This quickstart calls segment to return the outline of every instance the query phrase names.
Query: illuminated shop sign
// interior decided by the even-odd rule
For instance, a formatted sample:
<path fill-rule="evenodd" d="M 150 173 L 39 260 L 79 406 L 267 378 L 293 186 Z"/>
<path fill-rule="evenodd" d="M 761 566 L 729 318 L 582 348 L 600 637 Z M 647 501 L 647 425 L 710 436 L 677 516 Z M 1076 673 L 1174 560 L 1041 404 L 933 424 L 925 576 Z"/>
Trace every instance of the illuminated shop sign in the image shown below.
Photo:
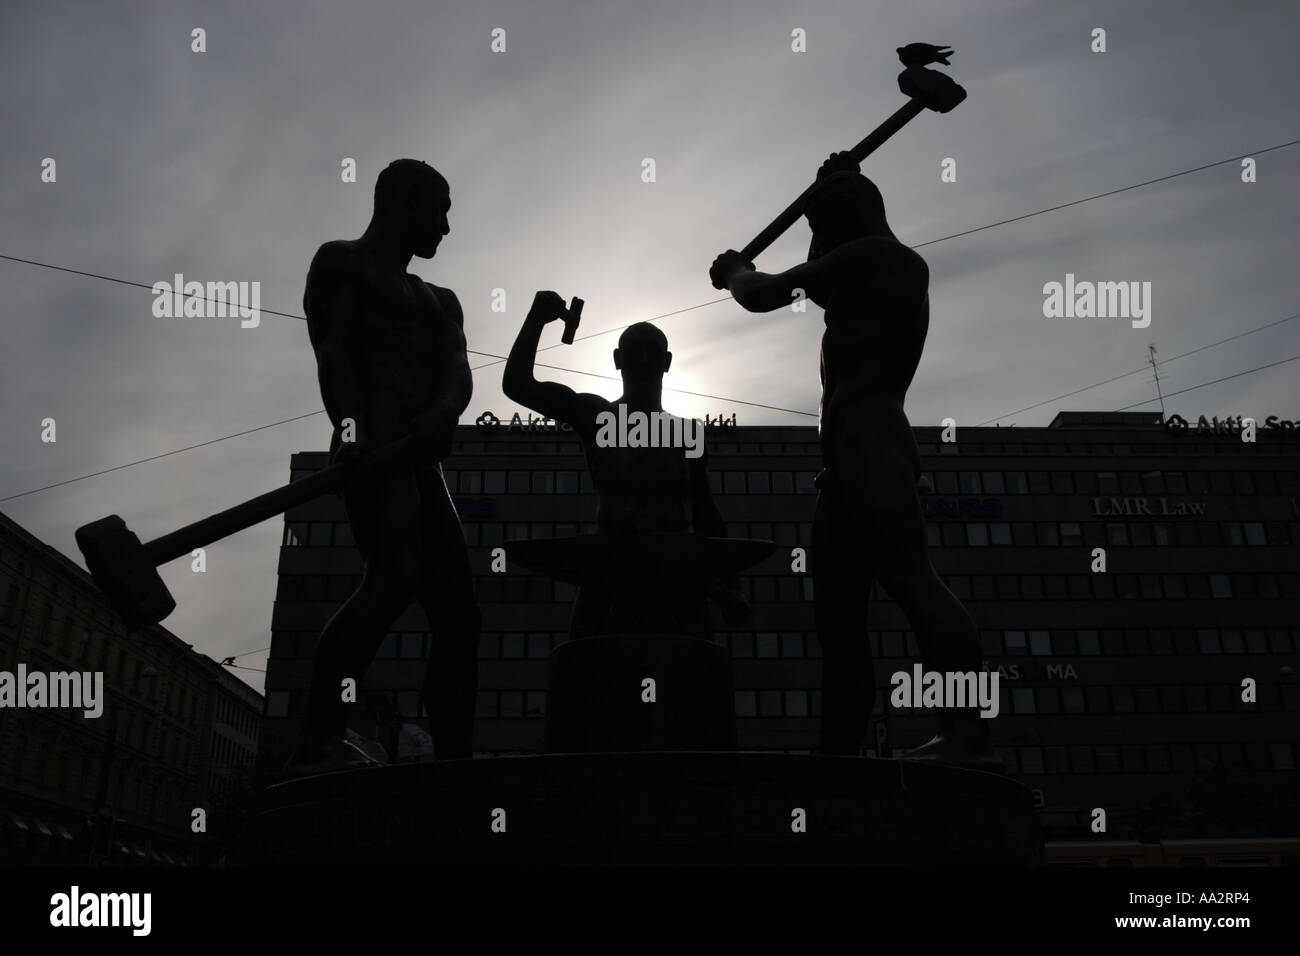
<path fill-rule="evenodd" d="M 500 418 L 490 411 L 485 411 L 476 419 L 475 424 L 481 433 L 488 434 L 500 431 L 543 432 L 572 432 L 572 427 L 569 423 L 557 422 L 550 418 L 528 413 L 526 419 L 516 412 L 508 421 Z M 729 416 L 706 416 L 704 420 L 705 429 L 718 429 L 729 431 L 738 427 L 736 413 Z"/>
<path fill-rule="evenodd" d="M 1206 502 L 1184 501 L 1171 501 L 1165 497 L 1139 497 L 1092 497 L 1093 516 L 1145 516 L 1158 517 L 1181 516 L 1204 516 L 1206 509 Z"/>
<path fill-rule="evenodd" d="M 1243 429 L 1243 416 L 1229 416 L 1222 420 L 1215 416 L 1209 419 L 1201 415 L 1194 426 L 1186 419 L 1174 413 L 1165 422 L 1165 428 L 1168 433 L 1179 436 L 1189 434 L 1197 436 L 1216 435 L 1240 435 Z M 1275 415 L 1271 415 L 1256 425 L 1262 430 L 1286 433 L 1293 433 L 1300 428 L 1300 421 L 1282 419 Z"/>
<path fill-rule="evenodd" d="M 1013 681 L 1025 680 L 1030 681 L 1076 681 L 1078 676 L 1073 662 L 1057 663 L 1047 663 L 1031 658 L 1017 662 L 998 665 L 996 669 L 1000 676 L 1000 680 Z M 988 661 L 983 661 L 983 668 L 990 671 L 994 669 Z"/>

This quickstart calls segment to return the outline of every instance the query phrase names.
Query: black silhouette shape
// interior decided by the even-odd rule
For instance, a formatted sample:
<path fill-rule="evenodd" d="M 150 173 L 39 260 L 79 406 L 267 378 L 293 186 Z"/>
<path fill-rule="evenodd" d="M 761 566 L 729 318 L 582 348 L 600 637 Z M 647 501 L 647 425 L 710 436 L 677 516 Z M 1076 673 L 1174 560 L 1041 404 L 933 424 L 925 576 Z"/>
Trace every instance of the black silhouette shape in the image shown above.
<path fill-rule="evenodd" d="M 934 45 L 922 43 L 913 43 L 896 49 L 903 66 L 926 66 L 932 63 L 950 64 L 947 58 L 952 55 L 954 51 L 946 45 Z"/>
<path fill-rule="evenodd" d="M 910 619 L 927 670 L 974 672 L 981 668 L 978 634 L 969 612 L 941 581 L 927 557 L 924 523 L 917 490 L 920 456 L 903 405 L 923 349 L 929 323 L 928 268 L 923 258 L 897 240 L 887 222 L 882 195 L 846 154 L 832 154 L 823 165 L 805 210 L 813 235 L 808 262 L 775 276 L 758 272 L 732 249 L 717 257 L 709 273 L 714 285 L 728 288 L 742 308 L 763 313 L 787 307 L 798 288 L 826 311 L 821 350 L 821 440 L 824 468 L 819 477 L 811 556 L 818 631 L 824 652 L 821 753 L 857 754 L 868 726 L 875 693 L 867 630 L 867 598 L 872 580 L 877 579 Z M 986 769 L 1000 769 L 985 721 L 973 709 L 941 712 L 938 735 L 909 756 Z"/>
<path fill-rule="evenodd" d="M 578 393 L 560 383 L 536 381 L 534 374 L 536 352 L 543 326 L 570 313 L 556 292 L 539 291 L 513 346 L 504 372 L 503 391 L 509 398 L 545 416 L 570 425 L 581 442 L 598 497 L 597 532 L 624 537 L 646 534 L 693 532 L 721 539 L 726 526 L 713 500 L 707 480 L 707 452 L 687 458 L 682 447 L 600 447 L 597 441 L 598 417 L 605 412 L 617 415 L 621 405 L 631 412 L 662 413 L 662 382 L 673 359 L 664 333 L 650 323 L 637 323 L 624 330 L 612 357 L 624 380 L 623 395 L 612 401 L 591 393 Z M 610 621 L 612 589 L 588 585 L 580 587 L 571 622 L 571 637 L 605 634 Z M 716 580 L 708 591 L 729 623 L 738 624 L 748 615 L 748 604 L 734 575 Z M 676 632 L 706 638 L 711 634 L 707 602 L 688 600 L 671 609 Z M 646 551 L 648 561 L 658 546 L 651 544 Z"/>
<path fill-rule="evenodd" d="M 302 739 L 285 772 L 290 776 L 373 763 L 347 741 L 342 682 L 350 677 L 359 682 L 393 621 L 415 599 L 425 611 L 432 633 L 432 648 L 422 689 L 437 758 L 469 758 L 477 682 L 477 644 L 482 617 L 475 602 L 468 554 L 459 518 L 443 481 L 439 462 L 450 450 L 454 429 L 472 394 L 461 307 L 454 293 L 406 272 L 411 257 L 432 258 L 449 230 L 450 191 L 445 179 L 426 163 L 404 158 L 391 163 L 377 178 L 373 219 L 359 240 L 328 242 L 319 248 L 309 270 L 304 303 L 325 406 L 334 427 L 331 461 L 355 463 L 356 476 L 343 492 L 350 524 L 366 566 L 361 585 L 326 625 L 320 638 Z M 367 452 L 411 434 L 416 437 L 417 455 L 379 469 Z M 349 418 L 356 431 L 348 441 Z"/>

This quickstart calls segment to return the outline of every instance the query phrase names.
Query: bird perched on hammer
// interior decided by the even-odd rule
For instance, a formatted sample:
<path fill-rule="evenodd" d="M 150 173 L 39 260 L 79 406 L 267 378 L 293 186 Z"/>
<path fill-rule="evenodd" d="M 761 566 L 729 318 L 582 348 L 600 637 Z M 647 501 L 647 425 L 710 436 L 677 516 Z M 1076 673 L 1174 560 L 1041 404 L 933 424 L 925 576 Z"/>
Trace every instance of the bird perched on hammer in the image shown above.
<path fill-rule="evenodd" d="M 948 58 L 954 51 L 946 45 L 934 45 L 922 43 L 913 43 L 896 49 L 900 59 L 904 66 L 925 66 L 931 63 L 940 63 L 946 65 L 950 65 Z"/>

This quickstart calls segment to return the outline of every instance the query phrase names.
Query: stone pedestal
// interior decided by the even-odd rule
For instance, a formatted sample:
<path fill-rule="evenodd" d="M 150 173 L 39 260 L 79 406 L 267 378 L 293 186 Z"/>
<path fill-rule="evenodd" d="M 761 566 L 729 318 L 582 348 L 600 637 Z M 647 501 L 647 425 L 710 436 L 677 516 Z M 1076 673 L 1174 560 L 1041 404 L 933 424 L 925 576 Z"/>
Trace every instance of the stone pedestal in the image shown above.
<path fill-rule="evenodd" d="M 589 864 L 897 865 L 989 867 L 1039 865 L 1043 862 L 1041 829 L 1029 790 L 1000 775 L 879 759 L 746 753 L 632 753 L 530 756 L 411 764 L 318 775 L 270 787 L 262 810 L 252 821 L 250 864 L 265 866 L 493 866 Z"/>
<path fill-rule="evenodd" d="M 551 654 L 544 743 L 546 753 L 576 753 L 646 751 L 734 751 L 736 739 L 731 657 L 722 646 L 673 634 L 639 634 L 594 637 L 571 641 L 557 647 Z M 647 701 L 651 689 L 644 682 L 653 679 L 654 701 Z"/>

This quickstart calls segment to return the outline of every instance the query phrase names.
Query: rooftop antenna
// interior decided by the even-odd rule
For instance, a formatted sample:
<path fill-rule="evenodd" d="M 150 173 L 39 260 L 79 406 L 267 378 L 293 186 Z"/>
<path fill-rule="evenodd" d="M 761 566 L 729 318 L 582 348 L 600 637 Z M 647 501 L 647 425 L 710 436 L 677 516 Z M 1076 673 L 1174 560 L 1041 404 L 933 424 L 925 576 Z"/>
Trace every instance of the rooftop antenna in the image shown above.
<path fill-rule="evenodd" d="M 1157 394 L 1160 404 L 1162 419 L 1163 422 L 1165 418 L 1165 409 L 1159 381 L 1158 366 L 1155 357 L 1157 349 L 1153 344 L 1148 344 L 1149 356 L 1148 360 L 1152 367 L 1155 374 L 1155 381 Z"/>

